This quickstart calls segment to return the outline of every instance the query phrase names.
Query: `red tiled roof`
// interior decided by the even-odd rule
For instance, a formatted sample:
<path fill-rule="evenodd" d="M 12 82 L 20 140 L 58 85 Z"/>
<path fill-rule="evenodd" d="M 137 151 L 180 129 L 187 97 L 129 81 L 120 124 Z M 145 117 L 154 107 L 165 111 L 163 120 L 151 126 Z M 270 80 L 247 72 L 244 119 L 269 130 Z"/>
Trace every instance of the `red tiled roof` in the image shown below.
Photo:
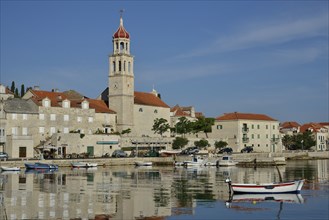
<path fill-rule="evenodd" d="M 234 112 L 232 113 L 226 113 L 223 115 L 216 118 L 216 120 L 251 120 L 256 120 L 273 121 L 278 121 L 268 116 L 263 114 L 259 114 L 243 113 Z"/>
<path fill-rule="evenodd" d="M 5 89 L 5 94 L 9 94 L 14 95 L 14 94 L 7 86 Z"/>
<path fill-rule="evenodd" d="M 325 128 L 324 126 L 318 123 L 314 123 L 310 122 L 312 123 L 303 124 L 300 129 L 300 133 L 301 131 L 302 133 L 308 130 L 313 131 L 311 132 L 316 132 L 320 131 L 321 128 Z"/>
<path fill-rule="evenodd" d="M 299 123 L 293 121 L 289 122 L 284 122 L 279 126 L 284 129 L 287 128 L 297 128 L 301 126 Z"/>
<path fill-rule="evenodd" d="M 104 101 L 102 100 L 90 99 L 86 99 L 89 103 L 89 107 L 93 109 L 98 113 L 108 113 L 115 114 L 116 112 L 108 108 L 108 107 Z"/>
<path fill-rule="evenodd" d="M 320 122 L 319 124 L 323 126 L 329 126 L 329 122 Z"/>
<path fill-rule="evenodd" d="M 53 92 L 38 90 L 30 90 L 32 93 L 37 104 L 41 104 L 42 99 L 46 98 L 46 97 L 51 100 L 51 106 L 55 107 L 59 107 L 62 106 L 58 103 L 66 99 L 68 99 L 67 95 L 61 92 Z"/>
<path fill-rule="evenodd" d="M 136 104 L 143 105 L 154 106 L 168 108 L 170 107 L 165 103 L 158 97 L 155 95 L 151 93 L 137 92 L 135 90 L 134 95 L 134 103 Z"/>

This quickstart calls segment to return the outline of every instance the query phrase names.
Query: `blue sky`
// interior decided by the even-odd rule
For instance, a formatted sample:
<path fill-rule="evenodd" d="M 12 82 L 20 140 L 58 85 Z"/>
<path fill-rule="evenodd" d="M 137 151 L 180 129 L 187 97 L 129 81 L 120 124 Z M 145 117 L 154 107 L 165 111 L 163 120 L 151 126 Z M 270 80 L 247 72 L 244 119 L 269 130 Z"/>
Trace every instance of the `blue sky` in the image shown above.
<path fill-rule="evenodd" d="M 147 92 L 152 90 L 153 86 L 161 95 L 163 100 L 169 105 L 193 106 L 209 117 L 216 117 L 224 113 L 233 112 L 255 113 L 266 114 L 280 121 L 296 121 L 300 123 L 329 121 L 328 110 L 328 1 L 159 1 L 6 1 L 1 0 L 1 31 L 0 48 L 1 52 L 0 83 L 9 86 L 13 80 L 18 88 L 23 83 L 25 87 L 37 85 L 46 90 L 57 88 L 62 91 L 73 89 L 90 98 L 96 98 L 108 85 L 108 56 L 112 51 L 112 36 L 119 26 L 119 10 L 124 8 L 124 25 L 131 37 L 131 52 L 134 56 L 135 90 Z"/>

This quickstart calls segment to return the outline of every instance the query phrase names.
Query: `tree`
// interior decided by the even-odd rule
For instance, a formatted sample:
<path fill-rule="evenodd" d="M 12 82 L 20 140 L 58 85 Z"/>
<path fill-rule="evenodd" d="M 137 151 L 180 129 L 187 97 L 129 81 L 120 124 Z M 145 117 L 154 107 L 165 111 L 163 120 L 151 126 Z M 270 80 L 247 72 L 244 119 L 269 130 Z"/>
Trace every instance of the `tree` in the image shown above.
<path fill-rule="evenodd" d="M 192 122 L 191 122 L 185 117 L 180 117 L 178 122 L 177 122 L 175 126 L 176 130 L 177 133 L 179 134 L 183 134 L 184 137 L 186 135 L 184 134 L 190 133 L 192 130 Z"/>
<path fill-rule="evenodd" d="M 208 138 L 208 133 L 212 131 L 212 125 L 214 125 L 215 120 L 214 118 L 210 118 L 200 117 L 197 121 L 193 123 L 193 132 L 197 133 L 200 132 L 204 132 L 207 138 Z"/>
<path fill-rule="evenodd" d="M 18 88 L 15 88 L 15 92 L 14 95 L 15 97 L 19 97 L 19 95 Z"/>
<path fill-rule="evenodd" d="M 203 139 L 202 139 L 198 141 L 196 141 L 194 142 L 195 146 L 199 148 L 199 149 L 208 147 L 209 146 L 210 146 L 209 142 L 207 140 Z"/>
<path fill-rule="evenodd" d="M 286 135 L 282 138 L 282 142 L 284 146 L 285 146 L 290 150 L 308 150 L 312 147 L 316 145 L 316 141 L 315 141 L 311 131 L 305 131 L 307 132 L 296 134 L 298 135 Z"/>
<path fill-rule="evenodd" d="M 282 139 L 282 143 L 287 149 L 292 150 L 293 146 L 294 148 L 295 143 L 293 137 L 294 136 L 289 135 L 285 135 Z"/>
<path fill-rule="evenodd" d="M 15 93 L 15 83 L 16 82 L 12 81 L 11 90 L 12 93 Z"/>
<path fill-rule="evenodd" d="M 188 139 L 183 137 L 177 137 L 173 140 L 172 147 L 174 149 L 181 149 L 188 144 Z"/>
<path fill-rule="evenodd" d="M 155 132 L 153 133 L 157 133 L 161 135 L 162 138 L 163 133 L 167 132 L 170 127 L 170 126 L 167 120 L 163 118 L 156 118 L 154 121 L 154 123 L 152 129 Z"/>
<path fill-rule="evenodd" d="M 223 141 L 215 141 L 214 146 L 215 144 L 215 148 L 219 150 L 226 147 L 228 144 L 227 142 Z"/>
<path fill-rule="evenodd" d="M 23 97 L 25 93 L 25 87 L 23 83 L 21 86 L 21 94 L 20 92 L 21 96 L 22 97 Z"/>
<path fill-rule="evenodd" d="M 131 133 L 131 129 L 129 127 L 128 129 L 122 130 L 121 133 L 122 135 Z"/>

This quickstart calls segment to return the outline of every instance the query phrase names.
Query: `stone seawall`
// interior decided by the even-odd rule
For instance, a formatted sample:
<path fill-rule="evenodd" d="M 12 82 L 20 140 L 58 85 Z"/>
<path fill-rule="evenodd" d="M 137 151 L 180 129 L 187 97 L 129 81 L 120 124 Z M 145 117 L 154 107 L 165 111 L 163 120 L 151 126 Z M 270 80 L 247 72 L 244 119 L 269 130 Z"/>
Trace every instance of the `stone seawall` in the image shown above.
<path fill-rule="evenodd" d="M 258 166 L 265 166 L 282 165 L 286 164 L 286 160 L 309 159 L 329 159 L 329 151 L 319 152 L 305 152 L 301 152 L 269 153 L 248 153 L 240 154 L 242 153 L 232 154 L 234 160 L 239 162 L 240 166 L 254 166 L 256 162 Z M 168 166 L 172 166 L 174 161 L 175 160 L 180 162 L 188 160 L 191 160 L 191 156 L 177 156 L 176 158 L 170 157 L 155 157 L 133 158 L 100 158 L 78 159 L 64 159 L 44 160 L 41 161 L 47 163 L 52 163 L 56 164 L 60 167 L 71 167 L 71 162 L 80 161 L 96 163 L 100 166 L 125 166 L 134 165 L 134 162 L 140 160 L 148 162 L 148 161 L 152 162 L 156 166 L 162 166 L 160 165 Z M 24 168 L 24 162 L 33 163 L 41 160 L 30 159 L 32 160 L 18 160 L 0 161 L 0 166 L 18 166 Z M 221 158 L 221 155 L 214 155 L 209 157 L 208 161 L 215 161 Z"/>

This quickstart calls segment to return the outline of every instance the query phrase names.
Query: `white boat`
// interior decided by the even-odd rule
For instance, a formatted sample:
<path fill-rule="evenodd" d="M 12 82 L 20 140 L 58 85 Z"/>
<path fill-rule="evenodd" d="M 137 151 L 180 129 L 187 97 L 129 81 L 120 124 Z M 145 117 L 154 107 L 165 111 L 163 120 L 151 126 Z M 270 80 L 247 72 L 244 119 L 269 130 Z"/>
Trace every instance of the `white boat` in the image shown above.
<path fill-rule="evenodd" d="M 234 166 L 239 162 L 236 162 L 234 161 L 232 156 L 228 155 L 224 155 L 219 161 L 218 159 L 218 166 Z"/>
<path fill-rule="evenodd" d="M 22 169 L 19 167 L 13 167 L 1 166 L 1 171 L 19 171 Z"/>
<path fill-rule="evenodd" d="M 179 150 L 160 150 L 159 153 L 162 157 L 166 157 L 176 155 L 181 153 L 183 151 Z"/>
<path fill-rule="evenodd" d="M 226 181 L 229 185 L 230 189 L 230 191 L 232 190 L 234 195 L 235 194 L 250 193 L 260 194 L 264 194 L 269 193 L 269 194 L 278 193 L 300 193 L 301 190 L 305 180 L 298 180 L 286 182 L 270 183 L 262 183 L 256 184 L 252 183 L 247 184 L 243 183 L 232 183 L 230 179 L 226 179 Z"/>
<path fill-rule="evenodd" d="M 135 161 L 135 165 L 138 166 L 152 166 L 152 162 L 140 161 Z"/>
<path fill-rule="evenodd" d="M 97 167 L 98 165 L 97 163 L 93 163 L 78 161 L 80 162 L 71 162 L 71 166 L 74 168 L 86 168 Z"/>
<path fill-rule="evenodd" d="M 205 162 L 205 160 L 200 156 L 193 156 L 193 158 L 192 159 L 188 161 L 184 161 L 183 164 L 184 162 L 184 166 L 188 167 L 203 166 Z"/>
<path fill-rule="evenodd" d="M 207 161 L 209 162 L 205 162 L 204 165 L 205 166 L 218 166 L 218 162 L 217 161 L 215 162 Z"/>

